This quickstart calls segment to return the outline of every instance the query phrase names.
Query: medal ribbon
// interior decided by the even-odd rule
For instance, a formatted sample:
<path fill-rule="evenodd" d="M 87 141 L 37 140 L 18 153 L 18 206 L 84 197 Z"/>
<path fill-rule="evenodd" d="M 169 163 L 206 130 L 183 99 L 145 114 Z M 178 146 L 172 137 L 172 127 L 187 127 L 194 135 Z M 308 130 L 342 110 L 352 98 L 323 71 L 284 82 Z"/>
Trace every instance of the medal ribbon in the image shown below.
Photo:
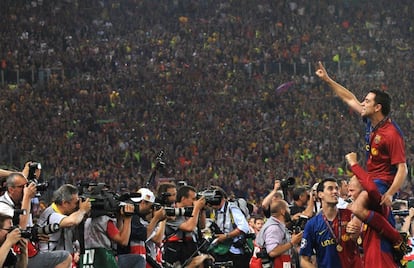
<path fill-rule="evenodd" d="M 337 245 L 340 245 L 340 239 L 337 239 L 341 237 L 341 214 L 339 210 L 338 211 L 338 229 L 339 233 L 338 237 L 337 237 L 334 233 L 334 231 L 331 225 L 328 221 L 325 215 L 323 215 L 323 219 L 329 230 L 329 231 L 337 243 Z"/>

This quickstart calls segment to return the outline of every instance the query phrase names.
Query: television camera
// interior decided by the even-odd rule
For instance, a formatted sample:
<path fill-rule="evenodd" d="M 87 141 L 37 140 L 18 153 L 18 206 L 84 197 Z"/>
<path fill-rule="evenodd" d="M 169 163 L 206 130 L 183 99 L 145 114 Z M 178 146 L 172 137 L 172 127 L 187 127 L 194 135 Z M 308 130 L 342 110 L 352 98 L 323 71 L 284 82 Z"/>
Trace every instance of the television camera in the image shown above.
<path fill-rule="evenodd" d="M 101 216 L 106 215 L 112 217 L 116 217 L 120 210 L 124 208 L 127 203 L 134 204 L 134 213 L 125 213 L 125 215 L 130 216 L 134 214 L 139 215 L 139 208 L 138 203 L 132 201 L 131 198 L 137 198 L 141 197 L 141 193 L 125 193 L 121 195 L 109 190 L 109 188 L 106 184 L 102 183 L 79 183 L 78 186 L 79 192 L 79 196 L 83 199 L 89 198 L 91 205 L 91 216 L 92 218 Z"/>

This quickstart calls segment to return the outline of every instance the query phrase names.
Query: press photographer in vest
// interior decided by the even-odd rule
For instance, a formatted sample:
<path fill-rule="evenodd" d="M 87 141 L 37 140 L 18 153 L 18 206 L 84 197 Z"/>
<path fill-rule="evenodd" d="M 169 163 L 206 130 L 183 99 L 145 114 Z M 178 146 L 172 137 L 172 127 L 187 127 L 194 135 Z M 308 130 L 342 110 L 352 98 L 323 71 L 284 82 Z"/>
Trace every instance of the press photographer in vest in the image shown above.
<path fill-rule="evenodd" d="M 261 251 L 257 255 L 261 260 L 261 264 L 257 267 L 265 267 L 265 263 L 273 264 L 266 267 L 282 268 L 289 267 L 291 266 L 291 257 L 293 253 L 294 247 L 301 243 L 302 236 L 302 232 L 300 232 L 291 236 L 286 226 L 286 219 L 290 219 L 290 211 L 287 202 L 283 200 L 279 200 L 271 203 L 270 211 L 272 216 L 269 218 L 261 229 L 256 238 L 256 242 L 261 249 Z"/>
<path fill-rule="evenodd" d="M 220 229 L 220 233 L 215 233 L 216 238 L 214 241 L 215 245 L 213 249 L 213 256 L 216 262 L 224 262 L 233 261 L 233 267 L 244 268 L 248 268 L 250 259 L 252 255 L 252 252 L 245 252 L 244 242 L 246 241 L 245 237 L 249 232 L 249 227 L 247 219 L 239 207 L 234 202 L 229 202 L 225 191 L 219 187 L 214 187 L 217 198 L 217 204 L 210 204 L 214 211 L 214 221 L 216 225 Z"/>
<path fill-rule="evenodd" d="M 7 191 L 4 195 L 0 197 L 0 213 L 6 214 L 13 218 L 13 223 L 23 229 L 33 226 L 31 210 L 31 200 L 36 194 L 36 184 L 32 182 L 30 184 L 23 173 L 14 172 L 14 173 L 9 174 L 6 181 Z M 43 252 L 39 252 L 34 244 L 34 241 L 29 241 L 28 248 L 29 259 L 28 262 L 28 267 L 38 267 L 41 265 L 45 268 L 68 268 L 72 259 L 68 251 Z M 26 167 L 30 166 L 28 161 L 24 170 L 28 170 Z M 39 239 L 48 239 L 40 235 Z"/>
<path fill-rule="evenodd" d="M 168 218 L 166 225 L 165 232 L 164 253 L 163 257 L 166 262 L 171 265 L 178 263 L 181 265 L 189 264 L 191 257 L 195 257 L 197 249 L 199 237 L 197 230 L 204 228 L 206 219 L 205 214 L 201 212 L 205 205 L 205 198 L 203 197 L 197 199 L 196 189 L 192 186 L 184 185 L 179 188 L 177 192 L 177 202 L 174 210 L 170 210 L 176 214 Z"/>
<path fill-rule="evenodd" d="M 153 192 L 147 188 L 141 188 L 136 192 L 140 194 L 140 197 L 130 199 L 134 202 L 138 204 L 138 214 L 134 213 L 131 220 L 131 229 L 128 246 L 123 246 L 118 244 L 117 248 L 118 256 L 118 263 L 119 267 L 138 268 L 145 267 L 146 261 L 146 256 L 147 252 L 145 242 L 151 235 L 155 229 L 158 223 L 162 221 L 166 218 L 165 214 L 165 210 L 161 208 L 157 210 L 154 209 L 155 196 Z M 148 214 L 152 214 L 151 220 L 147 223 L 145 220 Z"/>
<path fill-rule="evenodd" d="M 73 243 L 76 239 L 75 232 L 75 227 L 79 225 L 85 218 L 91 210 L 91 204 L 88 197 L 85 201 L 80 199 L 78 193 L 78 188 L 70 184 L 65 184 L 58 188 L 53 195 L 53 203 L 41 213 L 38 221 L 41 226 L 53 224 L 59 224 L 59 231 L 49 234 L 49 241 L 40 241 L 39 247 L 42 252 L 53 252 L 59 250 L 69 251 L 72 255 L 74 251 Z"/>

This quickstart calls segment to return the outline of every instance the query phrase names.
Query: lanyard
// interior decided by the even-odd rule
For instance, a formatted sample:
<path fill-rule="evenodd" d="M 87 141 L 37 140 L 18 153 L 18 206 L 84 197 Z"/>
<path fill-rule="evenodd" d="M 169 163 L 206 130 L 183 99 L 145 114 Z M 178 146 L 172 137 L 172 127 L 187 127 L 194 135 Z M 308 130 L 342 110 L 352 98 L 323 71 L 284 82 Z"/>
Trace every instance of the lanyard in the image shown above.
<path fill-rule="evenodd" d="M 328 221 L 325 215 L 323 213 L 323 219 L 329 230 L 329 231 L 335 240 L 337 244 L 338 245 L 337 247 L 338 251 L 343 251 L 338 249 L 338 246 L 340 247 L 340 239 L 339 239 L 341 236 L 341 214 L 339 209 L 338 212 L 338 229 L 339 233 L 338 236 L 336 236 L 333 229 L 331 225 Z M 335 218 L 333 221 L 334 222 Z"/>

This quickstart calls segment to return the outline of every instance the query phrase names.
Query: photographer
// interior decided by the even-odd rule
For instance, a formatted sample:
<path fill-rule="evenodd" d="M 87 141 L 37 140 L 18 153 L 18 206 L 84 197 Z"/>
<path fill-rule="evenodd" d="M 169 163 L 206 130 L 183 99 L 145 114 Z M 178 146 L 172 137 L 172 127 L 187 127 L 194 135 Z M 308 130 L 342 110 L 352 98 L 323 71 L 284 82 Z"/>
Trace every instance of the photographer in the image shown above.
<path fill-rule="evenodd" d="M 251 252 L 245 252 L 244 245 L 246 241 L 245 237 L 249 232 L 249 226 L 246 218 L 243 213 L 237 205 L 228 201 L 226 192 L 219 187 L 214 187 L 217 195 L 214 199 L 218 199 L 218 203 L 211 204 L 207 199 L 207 203 L 214 209 L 214 221 L 216 226 L 220 229 L 220 233 L 215 233 L 216 238 L 214 242 L 215 244 L 213 250 L 213 256 L 216 262 L 224 262 L 233 261 L 233 267 L 244 268 L 248 268 L 251 256 Z"/>
<path fill-rule="evenodd" d="M 7 191 L 4 195 L 0 197 L 0 213 L 6 214 L 13 218 L 14 225 L 19 225 L 22 229 L 26 229 L 27 226 L 31 226 L 33 225 L 31 217 L 31 199 L 37 194 L 35 183 L 31 182 L 30 185 L 22 173 L 15 172 L 9 175 L 6 181 Z M 33 241 L 29 241 L 28 248 L 29 246 L 29 254 L 28 267 L 39 267 L 40 264 L 46 268 L 50 267 L 65 268 L 69 266 L 71 262 L 71 257 L 68 251 L 44 252 L 37 252 L 37 250 L 33 244 Z M 20 213 L 24 210 L 27 213 Z M 19 214 L 15 212 L 20 210 Z M 28 167 L 29 163 L 25 165 Z"/>
<path fill-rule="evenodd" d="M 164 245 L 164 252 L 163 259 L 171 266 L 178 262 L 182 265 L 187 264 L 187 262 L 190 258 L 197 250 L 199 237 L 198 238 L 197 227 L 201 229 L 205 227 L 206 218 L 204 213 L 200 213 L 205 205 L 205 198 L 203 197 L 197 200 L 196 196 L 197 196 L 195 188 L 187 185 L 184 185 L 179 188 L 177 192 L 177 199 L 176 208 L 185 208 L 194 206 L 191 215 L 181 215 L 167 219 L 165 234 L 166 237 Z"/>
<path fill-rule="evenodd" d="M 70 184 L 65 184 L 58 188 L 53 195 L 53 203 L 43 211 L 39 218 L 39 223 L 41 226 L 59 223 L 60 229 L 56 232 L 49 234 L 49 241 L 40 241 L 39 247 L 42 252 L 47 252 L 59 250 L 69 251 L 72 255 L 74 252 L 73 242 L 75 241 L 75 227 L 79 225 L 84 219 L 91 209 L 91 204 L 88 197 L 85 201 L 80 200 L 78 193 L 78 188 Z"/>
<path fill-rule="evenodd" d="M 271 215 L 270 211 L 270 207 L 272 202 L 278 200 L 282 200 L 284 199 L 284 195 L 282 190 L 280 190 L 281 186 L 281 181 L 279 180 L 275 180 L 273 190 L 263 199 L 262 204 L 263 212 L 266 218 L 269 218 Z"/>
<path fill-rule="evenodd" d="M 163 183 L 158 186 L 156 202 L 159 203 L 164 206 L 174 206 L 177 196 L 177 188 L 175 184 L 171 183 Z"/>
<path fill-rule="evenodd" d="M 105 215 L 86 219 L 84 231 L 85 243 L 85 252 L 80 261 L 80 267 L 86 266 L 90 268 L 90 266 L 103 268 L 107 267 L 109 268 L 118 266 L 115 254 L 113 252 L 112 242 L 125 246 L 129 244 L 128 243 L 131 231 L 131 219 L 134 212 L 134 204 L 125 204 L 125 206 L 121 207 L 119 213 L 120 217 L 119 222 L 120 229 L 117 228 L 117 220 L 109 216 Z"/>
<path fill-rule="evenodd" d="M 117 248 L 118 254 L 118 267 L 139 268 L 145 267 L 146 261 L 146 252 L 145 242 L 153 232 L 159 222 L 165 219 L 165 210 L 161 208 L 155 211 L 153 210 L 155 198 L 153 192 L 146 188 L 142 188 L 137 191 L 140 193 L 140 197 L 131 199 L 138 204 L 139 211 L 132 216 L 131 225 L 131 230 L 128 245 L 124 246 L 119 244 Z M 150 222 L 146 226 L 145 220 L 146 216 L 153 212 L 153 216 Z"/>
<path fill-rule="evenodd" d="M 13 228 L 12 217 L 0 213 L 0 267 L 13 267 L 20 268 L 27 267 L 28 260 L 27 241 L 21 237 L 21 232 L 19 228 Z M 15 254 L 17 253 L 13 250 L 16 249 L 19 254 Z"/>
<path fill-rule="evenodd" d="M 289 232 L 286 227 L 286 220 L 290 219 L 289 208 L 287 202 L 283 200 L 279 200 L 271 203 L 271 217 L 266 222 L 257 236 L 256 241 L 261 250 L 256 256 L 261 259 L 254 267 L 251 263 L 250 268 L 259 267 L 267 267 L 282 268 L 291 265 L 291 258 L 292 254 L 295 249 L 294 247 L 299 244 L 302 238 L 302 232 L 295 234 L 291 237 Z M 265 266 L 266 263 L 270 266 Z"/>

